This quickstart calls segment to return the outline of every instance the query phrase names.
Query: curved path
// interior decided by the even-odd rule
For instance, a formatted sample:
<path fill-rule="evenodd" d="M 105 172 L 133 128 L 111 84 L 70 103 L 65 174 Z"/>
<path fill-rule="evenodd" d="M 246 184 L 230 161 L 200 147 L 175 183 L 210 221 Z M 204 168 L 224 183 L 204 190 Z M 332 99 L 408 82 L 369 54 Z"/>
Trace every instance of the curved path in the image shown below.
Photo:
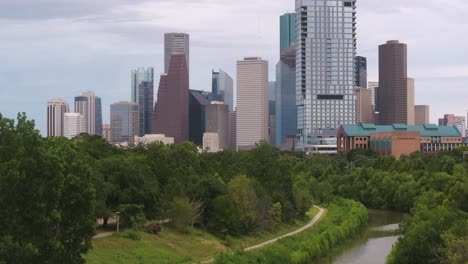
<path fill-rule="evenodd" d="M 319 209 L 319 211 L 311 221 L 306 225 L 296 230 L 279 237 L 269 240 L 264 242 L 244 249 L 244 251 L 249 251 L 261 248 L 270 244 L 272 244 L 283 238 L 295 235 L 304 231 L 310 228 L 316 224 L 321 218 L 324 214 L 326 210 L 320 207 L 316 206 L 313 206 L 318 209 Z M 203 264 L 208 263 L 213 263 L 215 259 L 210 259 L 208 260 L 200 262 Z"/>

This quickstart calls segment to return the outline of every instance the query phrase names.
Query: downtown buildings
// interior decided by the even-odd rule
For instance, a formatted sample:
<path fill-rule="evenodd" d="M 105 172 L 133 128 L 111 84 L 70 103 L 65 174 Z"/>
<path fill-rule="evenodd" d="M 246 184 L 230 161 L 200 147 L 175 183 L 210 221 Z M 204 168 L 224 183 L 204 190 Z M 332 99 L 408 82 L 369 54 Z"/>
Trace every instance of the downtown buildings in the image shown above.
<path fill-rule="evenodd" d="M 233 80 L 229 74 L 220 69 L 218 72 L 212 71 L 212 88 L 211 101 L 225 102 L 223 103 L 229 106 L 229 111 L 234 111 L 234 97 L 233 84 Z"/>
<path fill-rule="evenodd" d="M 339 126 L 343 124 L 354 124 L 356 120 L 355 69 L 356 48 L 357 44 L 356 35 L 356 0 L 327 1 L 313 0 L 296 0 L 296 7 L 296 92 L 297 120 L 297 132 L 299 139 L 299 148 L 312 153 L 336 153 L 336 137 Z"/>
<path fill-rule="evenodd" d="M 102 107 L 101 98 L 96 96 L 94 92 L 88 91 L 79 96 L 75 97 L 75 113 L 79 113 L 85 118 L 86 126 L 86 132 L 90 135 L 102 135 Z"/>
<path fill-rule="evenodd" d="M 139 106 L 139 136 L 142 136 L 146 134 L 151 134 L 151 125 L 153 112 L 154 100 L 154 68 L 139 68 L 131 71 L 131 101 L 137 103 Z"/>
<path fill-rule="evenodd" d="M 121 102 L 113 103 L 110 107 L 110 142 L 114 144 L 121 143 L 133 143 L 135 136 L 138 136 L 139 132 L 139 105 L 134 102 L 125 102 Z"/>
<path fill-rule="evenodd" d="M 64 136 L 64 115 L 69 111 L 69 107 L 65 100 L 61 98 L 55 98 L 48 101 L 47 108 L 47 137 L 53 137 L 58 136 L 56 137 Z"/>

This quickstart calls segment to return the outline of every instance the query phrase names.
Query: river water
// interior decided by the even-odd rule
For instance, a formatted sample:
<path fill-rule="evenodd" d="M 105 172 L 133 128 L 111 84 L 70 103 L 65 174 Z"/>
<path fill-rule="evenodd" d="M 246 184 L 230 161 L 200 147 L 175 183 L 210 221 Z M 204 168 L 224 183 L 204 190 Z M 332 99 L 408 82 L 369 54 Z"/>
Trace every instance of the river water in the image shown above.
<path fill-rule="evenodd" d="M 390 252 L 393 244 L 398 240 L 398 225 L 402 220 L 403 214 L 395 212 L 380 210 L 373 210 L 369 209 L 369 225 L 361 231 L 358 235 L 346 242 L 334 251 L 331 256 L 319 259 L 313 262 L 317 264 L 386 264 L 386 258 Z"/>

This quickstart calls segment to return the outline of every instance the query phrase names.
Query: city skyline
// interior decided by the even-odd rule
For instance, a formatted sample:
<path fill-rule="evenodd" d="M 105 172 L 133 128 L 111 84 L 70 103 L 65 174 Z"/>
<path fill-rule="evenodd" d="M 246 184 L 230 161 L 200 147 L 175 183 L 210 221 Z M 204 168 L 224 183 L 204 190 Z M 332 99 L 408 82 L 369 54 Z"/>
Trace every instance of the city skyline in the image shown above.
<path fill-rule="evenodd" d="M 223 68 L 234 77 L 235 61 L 249 55 L 260 56 L 271 62 L 268 75 L 274 76 L 273 62 L 278 61 L 278 16 L 294 10 L 294 4 L 288 1 L 266 5 L 266 1 L 255 1 L 254 6 L 266 6 L 265 13 L 259 14 L 244 7 L 245 1 L 220 5 L 212 1 L 192 1 L 188 7 L 183 7 L 180 14 L 186 13 L 186 8 L 205 9 L 224 11 L 228 10 L 226 20 L 218 14 L 208 14 L 207 21 L 191 23 L 199 18 L 195 13 L 188 16 L 179 15 L 175 25 L 168 22 L 169 15 L 161 14 L 160 9 L 175 10 L 180 7 L 180 0 L 149 3 L 141 1 L 119 1 L 112 4 L 80 1 L 79 8 L 73 4 L 65 6 L 59 1 L 34 6 L 44 12 L 23 12 L 29 1 L 1 1 L 0 16 L 9 30 L 4 32 L 0 55 L 9 63 L 0 67 L 0 85 L 16 88 L 0 90 L 0 112 L 8 117 L 15 117 L 18 112 L 25 112 L 35 120 L 42 134 L 46 134 L 46 117 L 43 106 L 50 97 L 61 96 L 68 102 L 83 90 L 92 90 L 103 99 L 103 123 L 108 123 L 110 103 L 128 99 L 128 70 L 139 67 L 155 67 L 155 75 L 163 71 L 163 56 L 164 32 L 187 32 L 193 39 L 191 65 L 197 65 L 191 77 L 191 82 L 196 89 L 210 90 L 211 68 Z M 408 73 L 417 80 L 416 104 L 431 104 L 431 124 L 438 121 L 434 118 L 448 112 L 464 116 L 467 108 L 462 101 L 467 92 L 462 89 L 468 81 L 463 50 L 468 41 L 459 37 L 466 30 L 459 25 L 463 14 L 468 8 L 466 2 L 451 0 L 446 4 L 429 2 L 420 7 L 420 1 L 381 1 L 359 0 L 358 4 L 358 54 L 368 58 L 369 81 L 377 81 L 377 46 L 393 38 L 409 44 L 409 56 Z M 217 19 L 230 30 L 220 32 L 207 26 Z M 428 33 L 431 28 L 441 31 L 451 27 L 451 32 L 441 32 L 442 36 L 436 40 Z M 135 14 L 142 14 L 141 23 L 137 25 L 134 20 L 124 20 Z M 236 13 L 244 14 L 237 24 L 228 22 Z M 13 48 L 21 47 L 30 42 L 37 43 L 26 50 Z M 213 43 L 208 43 L 205 38 L 211 34 L 217 40 Z M 47 27 L 47 34 L 39 35 L 33 33 Z M 62 34 L 67 37 L 55 42 L 56 36 Z M 422 17 L 432 15 L 434 19 L 428 21 Z M 82 38 L 92 40 L 83 45 Z M 244 27 L 246 22 L 256 26 Z M 454 92 L 461 94 L 453 99 Z M 146 36 L 149 29 L 152 37 Z M 457 42 L 449 42 L 450 39 L 457 39 Z M 444 93 L 440 92 L 440 87 L 444 87 Z M 32 96 L 24 98 L 24 93 Z M 112 27 L 110 21 L 117 23 Z M 96 29 L 90 33 L 89 28 Z M 62 23 L 53 20 L 58 18 Z M 118 37 L 119 32 L 125 33 Z"/>

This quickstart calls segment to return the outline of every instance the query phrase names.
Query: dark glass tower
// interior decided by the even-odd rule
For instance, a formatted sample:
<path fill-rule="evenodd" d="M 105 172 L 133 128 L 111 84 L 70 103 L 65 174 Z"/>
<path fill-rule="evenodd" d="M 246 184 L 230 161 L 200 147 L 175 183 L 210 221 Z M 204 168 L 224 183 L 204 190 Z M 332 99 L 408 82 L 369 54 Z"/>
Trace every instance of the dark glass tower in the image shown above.
<path fill-rule="evenodd" d="M 201 91 L 194 90 L 190 90 L 189 95 L 189 140 L 193 143 L 198 146 L 202 146 L 203 142 L 203 134 L 205 131 L 205 123 L 206 125 L 205 114 L 206 106 L 210 104 L 210 102 L 205 94 Z"/>
<path fill-rule="evenodd" d="M 357 56 L 356 59 L 356 86 L 359 87 L 363 88 L 367 88 L 367 60 L 365 57 Z"/>

